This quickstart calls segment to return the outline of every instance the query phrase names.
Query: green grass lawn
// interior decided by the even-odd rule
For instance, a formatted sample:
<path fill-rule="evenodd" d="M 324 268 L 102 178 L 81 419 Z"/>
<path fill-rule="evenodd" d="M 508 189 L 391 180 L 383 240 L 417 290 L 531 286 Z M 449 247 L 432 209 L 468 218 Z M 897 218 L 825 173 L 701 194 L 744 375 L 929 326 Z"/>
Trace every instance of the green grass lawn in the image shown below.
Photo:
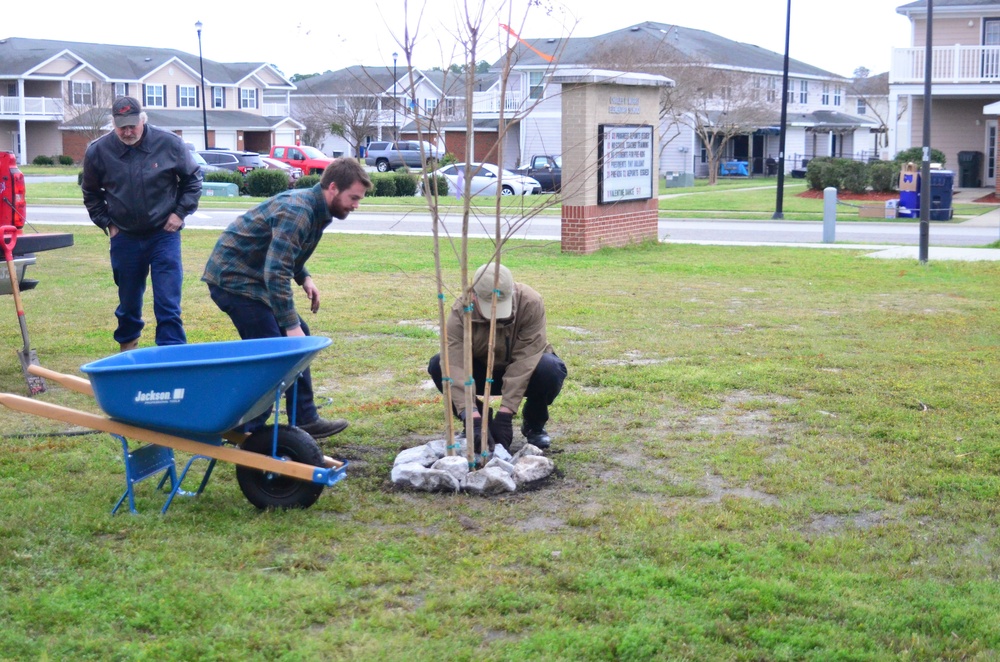
<path fill-rule="evenodd" d="M 204 495 L 178 499 L 164 517 L 150 481 L 138 485 L 140 515 L 109 515 L 125 484 L 119 443 L 48 419 L 0 411 L 0 659 L 371 660 L 605 660 L 996 659 L 1000 654 L 998 497 L 1000 493 L 1000 308 L 1000 263 L 872 260 L 859 251 L 648 244 L 582 256 L 561 254 L 557 243 L 520 241 L 505 258 L 517 278 L 534 285 L 546 298 L 550 340 L 569 367 L 569 379 L 551 411 L 555 475 L 524 494 L 489 498 L 398 491 L 388 478 L 397 451 L 443 436 L 442 406 L 423 368 L 439 346 L 431 240 L 417 237 L 334 235 L 326 237 L 309 264 L 322 295 L 320 313 L 307 317 L 314 333 L 334 340 L 312 364 L 322 415 L 348 418 L 352 426 L 324 446 L 329 455 L 350 461 L 348 476 L 304 512 L 258 512 L 242 497 L 231 465 L 220 463 Z M 41 255 L 29 274 L 42 282 L 23 296 L 27 322 L 42 365 L 75 375 L 83 363 L 112 353 L 115 299 L 104 234 L 89 228 L 77 231 L 75 247 Z M 217 232 L 185 232 L 185 323 L 192 343 L 236 338 L 232 325 L 210 300 L 199 276 Z M 1 336 L 0 391 L 25 392 L 16 352 L 22 343 L 10 296 Z M 52 384 L 41 400 L 96 413 L 94 400 Z M 486 259 L 489 243 L 471 241 L 474 263 Z M 452 258 L 446 258 L 448 284 L 457 278 Z"/>

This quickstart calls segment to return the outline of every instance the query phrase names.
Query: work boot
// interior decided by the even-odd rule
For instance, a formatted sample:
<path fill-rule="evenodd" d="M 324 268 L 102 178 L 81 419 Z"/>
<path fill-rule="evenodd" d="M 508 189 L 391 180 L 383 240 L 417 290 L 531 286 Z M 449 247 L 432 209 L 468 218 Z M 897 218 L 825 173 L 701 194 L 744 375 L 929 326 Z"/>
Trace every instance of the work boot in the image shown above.
<path fill-rule="evenodd" d="M 304 424 L 299 424 L 298 427 L 306 432 L 316 440 L 327 438 L 339 433 L 346 429 L 349 425 L 347 421 L 343 419 L 338 419 L 328 420 L 320 418 L 310 423 Z"/>
<path fill-rule="evenodd" d="M 139 343 L 139 339 L 137 338 L 131 341 L 120 343 L 120 352 L 124 352 L 132 350 L 138 348 Z"/>
<path fill-rule="evenodd" d="M 543 427 L 542 428 L 532 429 L 522 425 L 521 431 L 527 442 L 542 450 L 545 450 L 549 448 L 551 444 L 551 439 L 550 437 Z"/>

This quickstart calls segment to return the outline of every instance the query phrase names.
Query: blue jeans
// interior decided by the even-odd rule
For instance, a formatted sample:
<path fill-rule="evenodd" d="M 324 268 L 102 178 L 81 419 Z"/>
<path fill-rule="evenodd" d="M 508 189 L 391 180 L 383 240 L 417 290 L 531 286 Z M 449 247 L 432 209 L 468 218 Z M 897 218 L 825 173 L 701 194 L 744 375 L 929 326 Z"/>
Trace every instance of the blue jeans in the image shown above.
<path fill-rule="evenodd" d="M 119 304 L 115 312 L 119 324 L 113 338 L 120 343 L 128 343 L 140 337 L 144 324 L 142 317 L 143 302 L 147 277 L 151 276 L 156 324 L 155 341 L 157 345 L 173 345 L 187 343 L 181 316 L 181 295 L 183 274 L 180 233 L 160 230 L 150 235 L 138 237 L 119 232 L 110 241 L 110 258 L 114 281 L 118 288 Z"/>
<path fill-rule="evenodd" d="M 285 332 L 280 328 L 270 307 L 259 301 L 231 293 L 209 283 L 209 292 L 212 299 L 224 313 L 229 316 L 242 339 L 268 338 L 285 336 Z M 310 370 L 308 367 L 297 379 L 297 396 L 292 393 L 294 389 L 289 388 L 286 394 L 286 413 L 291 420 L 294 404 L 295 422 L 298 425 L 315 422 L 319 417 L 315 404 Z M 270 415 L 270 410 L 246 424 L 246 431 L 250 432 L 264 425 Z M 305 335 L 310 335 L 309 328 L 299 316 L 299 322 Z"/>

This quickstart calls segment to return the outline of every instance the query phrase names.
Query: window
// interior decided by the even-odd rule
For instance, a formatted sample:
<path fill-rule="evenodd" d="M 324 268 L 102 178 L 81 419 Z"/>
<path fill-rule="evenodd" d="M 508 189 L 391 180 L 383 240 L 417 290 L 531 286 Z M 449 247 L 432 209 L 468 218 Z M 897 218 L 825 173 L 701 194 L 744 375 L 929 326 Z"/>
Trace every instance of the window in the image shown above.
<path fill-rule="evenodd" d="M 760 99 L 761 85 L 761 76 L 753 76 L 752 81 L 751 97 L 753 101 L 757 101 Z"/>
<path fill-rule="evenodd" d="M 257 88 L 240 88 L 240 103 L 239 107 L 242 109 L 257 109 Z"/>
<path fill-rule="evenodd" d="M 8 82 L 6 85 L 7 92 L 7 96 L 12 97 L 17 97 L 18 95 L 17 87 L 17 83 L 12 82 Z"/>
<path fill-rule="evenodd" d="M 145 87 L 145 93 L 144 106 L 149 107 L 165 107 L 165 86 L 161 84 L 147 84 Z"/>
<path fill-rule="evenodd" d="M 804 104 L 808 104 L 808 81 L 802 80 L 799 85 L 799 103 Z"/>
<path fill-rule="evenodd" d="M 857 99 L 857 114 L 861 115 L 865 115 L 867 110 L 867 106 L 864 99 Z"/>
<path fill-rule="evenodd" d="M 529 99 L 542 99 L 544 94 L 544 72 L 533 72 L 529 72 Z"/>
<path fill-rule="evenodd" d="M 766 102 L 775 102 L 777 94 L 776 89 L 776 79 L 773 77 L 768 77 L 768 83 L 766 93 Z"/>
<path fill-rule="evenodd" d="M 113 83 L 113 95 L 115 99 L 125 96 L 129 96 L 129 87 L 128 83 Z"/>
<path fill-rule="evenodd" d="M 822 88 L 821 101 L 822 105 L 830 105 L 829 83 L 823 82 Z"/>
<path fill-rule="evenodd" d="M 428 114 L 433 114 L 438 106 L 438 99 L 429 98 L 425 100 L 425 109 Z"/>
<path fill-rule="evenodd" d="M 213 97 L 212 108 L 225 108 L 225 89 L 221 87 L 213 87 L 212 90 Z"/>
<path fill-rule="evenodd" d="M 93 81 L 72 81 L 72 105 L 93 106 Z"/>
<path fill-rule="evenodd" d="M 342 97 L 336 97 L 333 101 L 334 112 L 342 115 L 348 112 L 347 100 Z"/>
<path fill-rule="evenodd" d="M 794 81 L 789 81 L 789 85 L 787 93 L 787 100 L 789 104 L 795 103 L 795 98 L 796 96 L 794 88 Z"/>
<path fill-rule="evenodd" d="M 177 106 L 180 108 L 195 108 L 199 107 L 198 100 L 198 92 L 196 86 L 177 86 Z"/>
<path fill-rule="evenodd" d="M 456 99 L 452 98 L 446 98 L 445 101 L 445 114 L 449 116 L 454 116 L 456 113 Z"/>
<path fill-rule="evenodd" d="M 834 89 L 833 105 L 840 107 L 842 98 L 841 95 L 841 88 L 838 84 Z"/>

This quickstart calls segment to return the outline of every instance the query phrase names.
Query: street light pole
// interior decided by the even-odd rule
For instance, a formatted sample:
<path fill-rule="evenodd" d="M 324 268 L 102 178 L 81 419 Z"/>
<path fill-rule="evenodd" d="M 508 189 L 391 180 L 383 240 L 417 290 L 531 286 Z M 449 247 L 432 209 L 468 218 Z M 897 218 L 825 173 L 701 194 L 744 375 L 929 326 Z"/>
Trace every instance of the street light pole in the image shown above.
<path fill-rule="evenodd" d="M 775 210 L 772 220 L 783 220 L 783 197 L 785 161 L 787 110 L 789 79 L 789 44 L 791 0 L 787 0 L 786 15 L 785 45 L 784 54 L 782 86 L 782 100 L 780 118 L 779 151 L 777 178 L 777 188 Z"/>
<path fill-rule="evenodd" d="M 393 75 L 394 79 L 393 92 L 393 140 L 398 140 L 397 125 L 397 70 L 396 65 L 398 56 L 398 52 L 393 52 L 392 56 L 393 58 Z"/>
<path fill-rule="evenodd" d="M 201 85 L 201 101 L 203 118 L 204 146 L 205 150 L 209 148 L 209 143 L 207 123 L 207 99 L 205 93 L 205 86 L 203 65 L 202 48 L 201 33 L 203 25 L 199 19 L 195 25 L 197 31 L 199 48 L 199 62 Z"/>

